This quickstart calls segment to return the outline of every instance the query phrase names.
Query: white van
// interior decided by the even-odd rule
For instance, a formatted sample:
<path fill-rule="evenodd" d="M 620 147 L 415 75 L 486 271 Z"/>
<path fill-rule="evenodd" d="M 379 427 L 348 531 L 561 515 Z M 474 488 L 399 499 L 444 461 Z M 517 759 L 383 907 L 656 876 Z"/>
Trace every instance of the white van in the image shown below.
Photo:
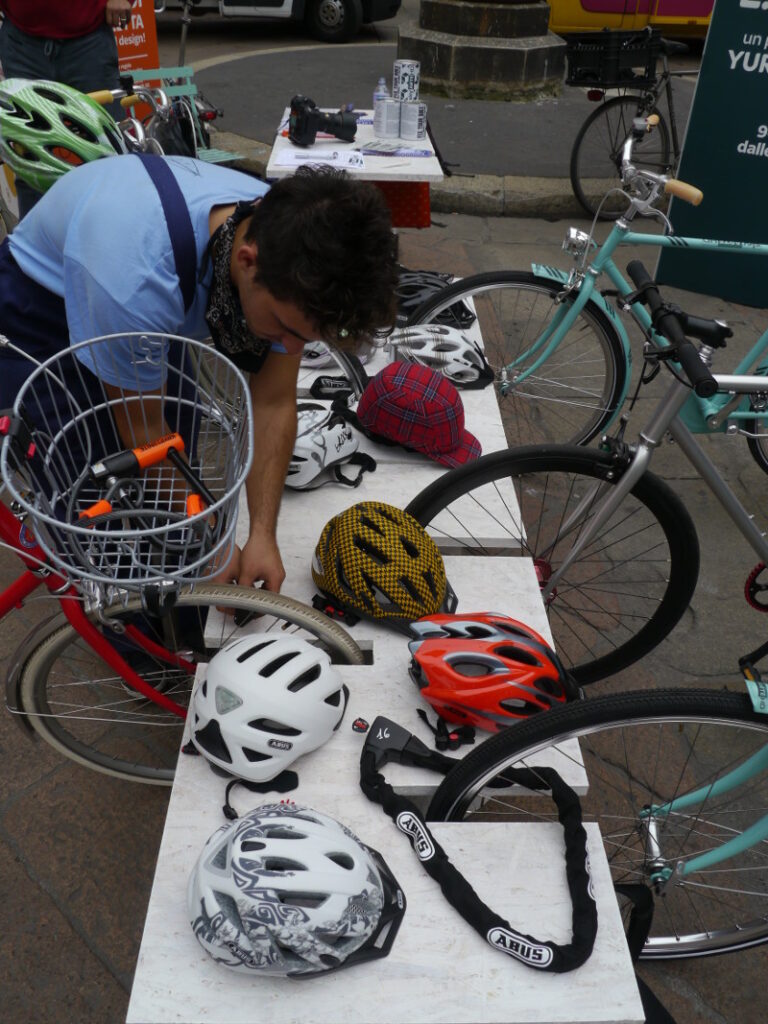
<path fill-rule="evenodd" d="M 333 43 L 347 42 L 356 36 L 362 24 L 389 19 L 396 15 L 401 5 L 401 0 L 253 0 L 193 0 L 195 13 L 211 12 L 226 17 L 250 17 L 262 19 L 303 21 L 312 35 L 321 41 Z M 180 10 L 185 6 L 183 0 L 156 0 L 155 9 Z"/>

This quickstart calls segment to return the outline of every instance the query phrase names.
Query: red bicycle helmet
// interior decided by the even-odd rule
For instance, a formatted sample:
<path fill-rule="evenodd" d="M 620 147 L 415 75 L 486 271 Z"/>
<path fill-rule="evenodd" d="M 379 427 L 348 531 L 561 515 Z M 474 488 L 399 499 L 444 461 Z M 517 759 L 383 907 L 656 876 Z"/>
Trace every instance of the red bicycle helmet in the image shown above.
<path fill-rule="evenodd" d="M 410 627 L 420 637 L 408 643 L 411 654 L 410 673 L 424 697 L 441 717 L 451 723 L 497 732 L 515 722 L 577 697 L 578 689 L 545 639 L 525 624 L 499 613 L 472 613 L 457 615 L 440 614 L 420 619 Z"/>

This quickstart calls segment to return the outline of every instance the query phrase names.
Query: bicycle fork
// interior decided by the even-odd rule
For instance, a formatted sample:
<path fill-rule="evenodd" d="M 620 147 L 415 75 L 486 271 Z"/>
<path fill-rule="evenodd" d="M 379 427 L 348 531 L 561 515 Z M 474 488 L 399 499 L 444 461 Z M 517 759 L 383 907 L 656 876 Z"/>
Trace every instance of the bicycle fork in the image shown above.
<path fill-rule="evenodd" d="M 696 857 L 672 864 L 663 854 L 664 822 L 676 814 L 701 805 L 702 809 L 708 800 L 720 797 L 745 784 L 768 769 L 768 745 L 716 781 L 663 804 L 643 808 L 639 813 L 641 834 L 645 841 L 645 861 L 649 879 L 656 887 L 663 887 L 671 880 L 683 878 L 721 863 L 768 839 L 768 814 L 742 832 L 734 831 L 734 838 Z M 705 820 L 700 812 L 696 817 L 697 822 Z M 696 828 L 696 821 L 687 827 Z"/>

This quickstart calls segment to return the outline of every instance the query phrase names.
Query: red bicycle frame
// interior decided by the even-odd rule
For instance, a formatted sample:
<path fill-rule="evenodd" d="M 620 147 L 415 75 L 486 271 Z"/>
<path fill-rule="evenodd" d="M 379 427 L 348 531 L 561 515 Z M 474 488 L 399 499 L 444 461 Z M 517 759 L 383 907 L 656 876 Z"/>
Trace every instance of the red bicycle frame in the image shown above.
<path fill-rule="evenodd" d="M 17 554 L 26 567 L 24 572 L 0 594 L 0 620 L 11 610 L 21 608 L 26 598 L 41 586 L 45 586 L 53 597 L 58 599 L 62 612 L 75 630 L 93 650 L 125 683 L 147 699 L 183 719 L 187 710 L 145 682 L 131 667 L 84 613 L 79 593 L 72 583 L 56 572 L 24 522 L 19 520 L 4 503 L 0 502 L 0 540 Z M 128 625 L 125 632 L 127 636 L 147 653 L 192 674 L 195 670 L 195 665 L 147 637 L 133 625 Z"/>

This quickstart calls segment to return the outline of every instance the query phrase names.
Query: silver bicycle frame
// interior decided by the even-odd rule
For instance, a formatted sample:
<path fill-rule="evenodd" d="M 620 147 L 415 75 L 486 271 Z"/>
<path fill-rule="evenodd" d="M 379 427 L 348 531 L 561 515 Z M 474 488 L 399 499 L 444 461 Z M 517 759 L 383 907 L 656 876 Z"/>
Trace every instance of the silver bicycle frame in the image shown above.
<path fill-rule="evenodd" d="M 768 564 L 768 540 L 755 524 L 719 472 L 678 416 L 691 394 L 689 386 L 684 381 L 674 380 L 660 401 L 646 427 L 641 430 L 628 467 L 606 496 L 598 501 L 588 523 L 580 532 L 570 551 L 557 571 L 553 573 L 542 590 L 542 597 L 546 603 L 555 590 L 562 576 L 595 536 L 649 467 L 654 450 L 660 445 L 665 435 L 669 433 L 760 559 Z M 760 376 L 740 377 L 715 375 L 719 392 L 749 394 L 766 391 L 766 379 Z M 561 534 L 574 526 L 580 513 L 594 501 L 602 482 L 593 486 L 563 528 Z"/>

